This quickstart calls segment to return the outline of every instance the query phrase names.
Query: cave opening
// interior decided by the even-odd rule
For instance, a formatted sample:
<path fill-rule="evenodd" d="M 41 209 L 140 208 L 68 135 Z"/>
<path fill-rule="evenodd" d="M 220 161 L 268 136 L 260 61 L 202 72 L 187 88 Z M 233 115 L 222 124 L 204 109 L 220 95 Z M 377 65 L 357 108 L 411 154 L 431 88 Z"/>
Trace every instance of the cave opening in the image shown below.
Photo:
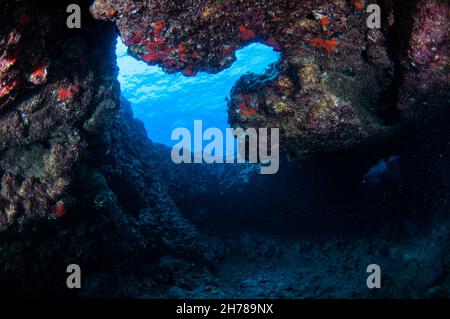
<path fill-rule="evenodd" d="M 400 174 L 398 167 L 405 169 L 406 160 L 401 156 L 394 171 L 381 174 L 384 181 L 366 184 L 365 175 L 391 156 L 403 153 L 396 142 L 389 144 L 355 148 L 329 154 L 320 154 L 305 162 L 293 161 L 282 155 L 279 174 L 272 176 L 260 176 L 247 167 L 236 168 L 226 164 L 206 165 L 184 165 L 179 172 L 181 177 L 187 170 L 191 176 L 209 174 L 216 177 L 200 185 L 180 179 L 170 193 L 179 209 L 188 219 L 205 233 L 227 236 L 231 233 L 243 233 L 251 232 L 285 234 L 324 233 L 358 233 L 377 232 L 391 233 L 396 226 L 402 233 L 409 225 L 406 216 L 415 202 L 405 205 L 406 197 L 413 192 L 410 186 L 404 187 L 405 179 L 393 180 L 391 175 Z M 214 127 L 224 131 L 228 128 L 227 99 L 234 84 L 247 73 L 262 74 L 272 65 L 280 60 L 280 53 L 268 46 L 257 42 L 236 51 L 236 60 L 232 66 L 216 74 L 199 73 L 195 76 L 186 76 L 180 73 L 167 74 L 159 66 L 151 66 L 129 55 L 126 47 L 118 37 L 116 52 L 122 96 L 129 101 L 135 117 L 143 122 L 148 136 L 152 141 L 169 147 L 175 144 L 171 139 L 172 130 L 179 127 L 185 127 L 193 131 L 194 120 L 201 119 L 205 127 Z M 385 223 L 381 216 L 389 216 L 389 222 Z M 409 170 L 417 168 L 408 164 Z M 185 195 L 187 188 L 190 195 Z"/>
<path fill-rule="evenodd" d="M 194 120 L 202 120 L 203 126 L 217 128 L 224 132 L 228 126 L 227 101 L 231 88 L 242 75 L 249 73 L 264 74 L 267 68 L 280 59 L 280 54 L 271 47 L 256 42 L 236 51 L 236 61 L 228 68 L 216 74 L 210 74 L 202 72 L 194 76 L 186 76 L 180 73 L 167 74 L 159 66 L 149 66 L 144 61 L 139 61 L 127 53 L 127 48 L 118 37 L 116 52 L 119 71 L 118 79 L 121 84 L 121 93 L 131 104 L 135 117 L 141 120 L 144 124 L 149 137 L 152 141 L 170 146 L 176 143 L 170 139 L 172 130 L 179 127 L 185 127 L 192 131 Z"/>

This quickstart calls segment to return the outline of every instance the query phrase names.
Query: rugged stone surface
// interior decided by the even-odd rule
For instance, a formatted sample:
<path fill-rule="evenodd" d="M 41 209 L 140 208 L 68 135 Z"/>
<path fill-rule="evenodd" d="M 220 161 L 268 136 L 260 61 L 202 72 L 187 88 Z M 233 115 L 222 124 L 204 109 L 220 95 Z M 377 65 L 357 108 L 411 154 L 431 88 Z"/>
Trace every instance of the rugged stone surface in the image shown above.
<path fill-rule="evenodd" d="M 337 1 L 312 1 L 305 3 L 278 1 L 249 2 L 231 0 L 218 3 L 213 1 L 160 1 L 156 2 L 104 1 L 93 2 L 90 11 L 95 18 L 114 21 L 123 39 L 135 56 L 149 63 L 162 65 L 167 72 L 183 71 L 188 75 L 201 70 L 216 72 L 230 65 L 235 60 L 234 51 L 251 41 L 265 42 L 282 52 L 282 59 L 266 76 L 245 75 L 236 85 L 231 95 L 229 117 L 231 125 L 246 127 L 281 127 L 281 144 L 284 150 L 296 156 L 345 148 L 385 140 L 407 122 L 423 122 L 447 104 L 448 92 L 448 41 L 445 15 L 449 4 L 437 0 L 409 2 L 405 7 L 390 1 L 382 1 L 384 15 L 383 29 L 374 32 L 365 26 L 365 13 L 361 6 L 370 3 Z M 37 6 L 35 1 L 25 1 L 19 11 L 13 3 L 7 4 L 2 12 L 1 71 L 0 161 L 2 173 L 0 228 L 20 227 L 26 221 L 35 217 L 57 217 L 65 213 L 72 200 L 66 193 L 71 181 L 71 173 L 86 145 L 86 136 L 99 133 L 110 124 L 119 104 L 114 57 L 112 50 L 114 34 L 111 25 L 95 22 L 86 15 L 83 30 L 75 31 L 59 27 L 65 23 L 64 3 L 50 9 Z M 395 46 L 390 43 L 399 41 L 405 45 Z M 386 101 L 385 96 L 393 96 L 394 100 Z"/>
<path fill-rule="evenodd" d="M 296 155 L 302 155 L 345 148 L 385 140 L 404 125 L 423 123 L 424 119 L 435 116 L 448 103 L 448 56 L 449 50 L 447 20 L 448 2 L 436 0 L 424 1 L 378 1 L 382 8 L 382 30 L 372 30 L 366 27 L 366 6 L 376 1 L 242 1 L 236 0 L 218 1 L 171 1 L 133 2 L 125 0 L 96 0 L 90 10 L 96 18 L 115 22 L 123 40 L 133 55 L 151 64 L 158 64 L 167 72 L 183 71 L 188 76 L 200 71 L 216 72 L 230 65 L 235 59 L 234 51 L 252 41 L 266 43 L 282 53 L 282 61 L 264 76 L 246 76 L 236 84 L 229 105 L 229 119 L 232 126 L 249 127 L 280 127 L 282 134 L 281 144 L 284 150 Z M 416 97 L 412 97 L 417 89 L 421 93 Z"/>
<path fill-rule="evenodd" d="M 82 125 L 91 126 L 101 112 L 102 122 L 107 123 L 119 106 L 119 86 L 116 79 L 117 71 L 115 65 L 114 42 L 115 35 L 112 26 L 98 23 L 84 15 L 84 28 L 79 31 L 72 31 L 65 27 L 67 14 L 64 2 L 49 7 L 40 5 L 37 1 L 7 2 L 2 8 L 0 36 L 0 167 L 1 183 L 0 206 L 0 230 L 13 227 L 20 229 L 23 224 L 35 218 L 59 218 L 67 212 L 72 200 L 67 191 L 71 184 L 74 167 L 80 159 L 86 146 L 87 132 Z M 108 103 L 108 112 L 103 111 L 104 103 Z"/>
<path fill-rule="evenodd" d="M 420 117 L 424 117 L 423 121 L 430 121 L 433 114 L 432 110 L 441 107 L 448 108 L 449 83 L 448 79 L 449 69 L 449 62 L 448 58 L 450 53 L 449 41 L 448 14 L 450 7 L 449 1 L 418 1 L 412 17 L 405 21 L 410 24 L 410 29 L 401 36 L 410 38 L 407 46 L 401 47 L 400 61 L 402 78 L 399 88 L 397 108 L 402 118 L 407 121 L 416 120 Z"/>
<path fill-rule="evenodd" d="M 11 230 L 1 233 L 0 252 L 0 289 L 2 295 L 8 290 L 10 295 L 27 293 L 34 295 L 39 292 L 53 294 L 57 292 L 67 296 L 63 272 L 53 273 L 58 267 L 62 270 L 75 259 L 85 272 L 87 289 L 81 293 L 86 296 L 128 297 L 127 288 L 130 284 L 114 286 L 115 280 L 122 276 L 122 284 L 131 277 L 146 278 L 141 289 L 152 289 L 171 284 L 171 269 L 163 263 L 159 266 L 159 259 L 172 259 L 191 264 L 198 263 L 199 267 L 212 264 L 218 251 L 209 247 L 209 239 L 201 235 L 193 224 L 184 218 L 169 194 L 169 183 L 165 179 L 173 179 L 171 165 L 168 159 L 169 149 L 163 146 L 154 145 L 147 137 L 143 124 L 133 119 L 128 103 L 124 103 L 117 119 L 112 124 L 111 129 L 90 140 L 83 163 L 79 163 L 73 173 L 77 178 L 73 180 L 69 192 L 73 197 L 70 212 L 56 220 L 25 227 L 21 233 Z M 99 284 L 106 280 L 107 284 Z"/>

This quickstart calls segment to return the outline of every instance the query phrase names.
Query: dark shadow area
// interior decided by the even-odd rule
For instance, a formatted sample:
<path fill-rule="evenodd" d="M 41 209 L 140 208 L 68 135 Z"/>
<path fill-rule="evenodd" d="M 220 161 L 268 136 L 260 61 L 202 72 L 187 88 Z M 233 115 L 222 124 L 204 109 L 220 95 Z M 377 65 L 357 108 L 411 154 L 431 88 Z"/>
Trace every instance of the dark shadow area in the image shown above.
<path fill-rule="evenodd" d="M 433 201 L 447 192 L 449 186 L 442 177 L 442 170 L 446 165 L 443 154 L 449 154 L 448 138 L 449 131 L 444 122 L 425 128 L 419 132 L 408 131 L 382 145 L 373 145 L 327 154 L 318 155 L 312 159 L 302 162 L 282 160 L 279 173 L 273 176 L 252 174 L 249 182 L 230 188 L 218 186 L 210 191 L 199 192 L 191 197 L 181 196 L 182 189 L 174 190 L 173 195 L 180 210 L 201 229 L 212 234 L 226 234 L 252 231 L 265 233 L 298 235 L 307 234 L 373 235 L 385 238 L 400 236 L 411 236 L 428 229 L 433 218 Z M 380 165 L 380 161 L 386 161 L 394 156 L 393 163 L 389 164 L 386 171 L 368 173 Z"/>

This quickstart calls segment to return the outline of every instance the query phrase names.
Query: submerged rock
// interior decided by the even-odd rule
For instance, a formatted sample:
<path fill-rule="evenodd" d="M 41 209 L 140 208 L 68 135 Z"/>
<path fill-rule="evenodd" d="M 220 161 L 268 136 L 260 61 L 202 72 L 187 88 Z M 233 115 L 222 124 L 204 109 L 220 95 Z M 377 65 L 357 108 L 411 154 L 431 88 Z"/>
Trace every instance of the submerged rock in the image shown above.
<path fill-rule="evenodd" d="M 44 218 L 53 219 L 62 217 L 70 208 L 68 198 L 75 168 L 82 158 L 87 144 L 87 135 L 79 123 L 88 119 L 91 113 L 96 113 L 103 100 L 110 100 L 112 105 L 110 113 L 114 114 L 119 106 L 119 86 L 115 79 L 116 75 L 114 48 L 114 29 L 107 25 L 101 25 L 86 16 L 84 20 L 84 30 L 70 30 L 65 27 L 66 9 L 64 3 L 50 6 L 39 5 L 34 1 L 7 2 L 2 8 L 1 17 L 3 22 L 0 31 L 0 53 L 1 59 L 0 79 L 1 89 L 0 104 L 0 175 L 2 179 L 0 201 L 0 230 L 13 228 L 20 229 L 32 220 Z"/>
<path fill-rule="evenodd" d="M 423 123 L 425 119 L 436 117 L 447 104 L 449 88 L 447 79 L 449 42 L 445 16 L 449 9 L 448 2 L 436 0 L 403 2 L 391 0 L 381 1 L 382 17 L 382 29 L 369 29 L 366 24 L 367 15 L 365 7 L 376 1 L 246 1 L 228 0 L 219 2 L 194 0 L 182 1 L 133 2 L 126 0 L 96 0 L 90 9 L 95 18 L 115 22 L 124 42 L 134 56 L 150 64 L 158 64 L 167 72 L 182 72 L 187 75 L 193 75 L 200 71 L 217 72 L 231 65 L 235 58 L 234 51 L 251 42 L 258 41 L 271 46 L 282 54 L 281 61 L 264 77 L 253 75 L 243 77 L 235 86 L 229 104 L 229 121 L 232 126 L 249 127 L 279 127 L 282 133 L 281 145 L 284 150 L 300 158 L 306 155 L 384 141 L 406 126 Z M 413 96 L 416 89 L 420 92 L 417 97 Z"/>

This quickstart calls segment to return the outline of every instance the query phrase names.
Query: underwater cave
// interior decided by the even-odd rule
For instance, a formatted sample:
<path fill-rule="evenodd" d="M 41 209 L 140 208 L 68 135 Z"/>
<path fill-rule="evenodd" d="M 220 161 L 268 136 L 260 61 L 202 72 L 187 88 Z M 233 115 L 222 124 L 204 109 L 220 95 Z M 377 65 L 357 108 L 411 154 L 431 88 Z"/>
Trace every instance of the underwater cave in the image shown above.
<path fill-rule="evenodd" d="M 444 27 L 449 4 L 436 0 L 412 1 L 402 6 L 399 1 L 316 1 L 291 4 L 281 1 L 174 1 L 82 0 L 82 29 L 66 29 L 68 0 L 48 7 L 33 0 L 20 0 L 20 7 L 10 2 L 0 15 L 0 126 L 0 296 L 39 297 L 155 299 L 168 298 L 334 298 L 448 298 L 450 289 L 450 197 L 450 145 L 448 67 L 448 28 Z M 261 174 L 260 167 L 265 164 L 259 152 L 256 163 L 174 163 L 172 132 L 179 127 L 195 132 L 194 120 L 201 120 L 204 128 L 258 130 L 257 140 L 261 141 L 261 129 L 279 128 L 279 171 L 270 175 Z M 388 14 L 380 29 L 367 29 L 364 5 L 377 2 Z M 82 289 L 67 289 L 65 268 L 74 262 L 83 270 Z M 375 264 L 382 268 L 382 289 L 367 288 L 367 266 Z M 408 16 L 406 25 L 397 22 Z"/>
<path fill-rule="evenodd" d="M 172 130 L 178 127 L 185 127 L 193 131 L 193 120 L 202 120 L 204 126 L 218 128 L 223 131 L 229 126 L 227 119 L 227 100 L 232 87 L 239 78 L 246 73 L 263 74 L 270 65 L 278 61 L 280 54 L 267 45 L 256 43 L 251 44 L 244 48 L 236 51 L 236 61 L 228 68 L 216 74 L 201 73 L 194 76 L 187 77 L 181 73 L 167 74 L 160 68 L 156 66 L 148 66 L 144 61 L 139 61 L 127 54 L 127 48 L 119 38 L 116 51 L 118 59 L 119 74 L 118 79 L 121 84 L 121 93 L 131 104 L 135 117 L 144 122 L 149 138 L 158 143 L 173 146 L 174 142 L 170 139 Z"/>

